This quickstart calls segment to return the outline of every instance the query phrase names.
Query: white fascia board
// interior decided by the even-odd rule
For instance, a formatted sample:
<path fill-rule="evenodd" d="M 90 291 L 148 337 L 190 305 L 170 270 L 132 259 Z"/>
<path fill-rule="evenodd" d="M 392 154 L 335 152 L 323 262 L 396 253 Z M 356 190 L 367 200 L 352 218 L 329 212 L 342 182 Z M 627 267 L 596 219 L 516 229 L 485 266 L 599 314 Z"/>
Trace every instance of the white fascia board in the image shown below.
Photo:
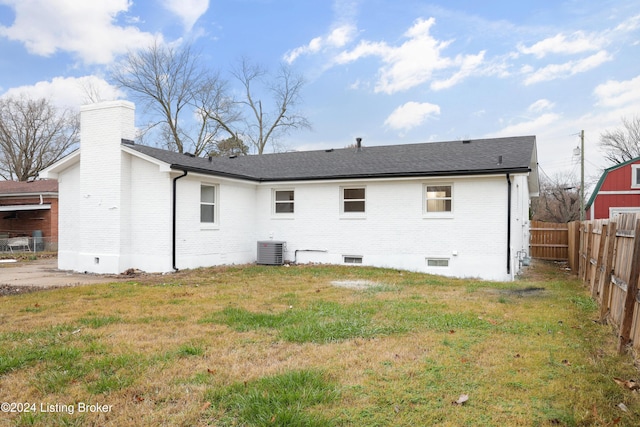
<path fill-rule="evenodd" d="M 122 146 L 121 149 L 125 152 L 131 155 L 139 158 L 149 162 L 158 166 L 159 168 L 159 172 L 171 172 L 170 164 L 159 160 L 155 158 L 144 154 L 140 152 L 125 146 Z"/>
<path fill-rule="evenodd" d="M 233 178 L 221 175 L 218 175 L 214 173 L 208 174 L 197 172 L 188 171 L 188 177 L 193 177 L 204 180 L 212 181 L 227 182 L 244 184 L 257 186 L 259 183 L 253 180 L 237 178 Z M 170 171 L 176 174 L 179 174 L 185 172 L 181 169 L 177 169 L 177 168 Z"/>
<path fill-rule="evenodd" d="M 67 169 L 75 164 L 80 161 L 80 148 L 72 153 L 64 157 L 48 167 L 39 172 L 38 177 L 44 179 L 57 179 L 59 173 Z"/>
<path fill-rule="evenodd" d="M 497 178 L 504 179 L 506 173 L 502 174 L 488 174 L 466 175 L 451 175 L 433 176 L 421 175 L 402 177 L 371 177 L 361 178 L 357 177 L 353 178 L 323 179 L 301 180 L 289 180 L 253 182 L 260 186 L 286 186 L 308 184 L 325 184 L 346 183 L 348 186 L 352 184 L 357 185 L 361 183 L 372 182 L 416 181 L 435 181 L 440 182 L 445 181 L 471 179 L 488 178 Z M 510 173 L 512 177 L 520 174 L 526 176 L 526 173 Z"/>

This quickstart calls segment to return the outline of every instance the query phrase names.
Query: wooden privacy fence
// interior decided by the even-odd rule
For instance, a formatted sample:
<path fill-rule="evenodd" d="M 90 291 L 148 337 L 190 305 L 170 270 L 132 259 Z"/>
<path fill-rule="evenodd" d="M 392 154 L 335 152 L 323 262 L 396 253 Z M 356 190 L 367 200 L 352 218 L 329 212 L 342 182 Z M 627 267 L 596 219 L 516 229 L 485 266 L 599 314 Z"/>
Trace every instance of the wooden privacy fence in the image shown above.
<path fill-rule="evenodd" d="M 568 260 L 568 228 L 566 223 L 553 223 L 538 221 L 531 221 L 530 232 L 530 241 L 531 257 L 536 259 L 557 260 Z"/>
<path fill-rule="evenodd" d="M 568 261 L 571 269 L 576 271 L 578 267 L 579 257 L 579 234 L 580 222 L 562 223 L 554 223 L 538 221 L 531 221 L 530 226 L 530 257 L 538 259 L 564 261 Z"/>
<path fill-rule="evenodd" d="M 609 220 L 582 221 L 577 238 L 580 249 L 579 265 L 577 271 L 579 276 L 589 288 L 592 296 L 599 304 L 601 321 L 608 320 L 619 329 L 619 352 L 623 352 L 626 346 L 631 344 L 635 348 L 640 348 L 640 307 L 638 293 L 638 282 L 640 278 L 640 215 L 632 214 L 625 214 Z"/>

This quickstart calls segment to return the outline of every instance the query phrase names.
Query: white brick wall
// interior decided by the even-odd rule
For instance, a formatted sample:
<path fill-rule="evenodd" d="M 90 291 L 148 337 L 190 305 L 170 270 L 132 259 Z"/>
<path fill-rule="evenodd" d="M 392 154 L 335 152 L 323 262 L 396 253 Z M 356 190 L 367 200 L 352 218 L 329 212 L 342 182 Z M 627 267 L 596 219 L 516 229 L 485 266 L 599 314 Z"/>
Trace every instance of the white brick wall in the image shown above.
<path fill-rule="evenodd" d="M 166 272 L 172 270 L 171 249 L 172 223 L 172 176 L 166 172 L 160 172 L 158 166 L 145 160 L 126 154 L 129 159 L 131 180 L 128 182 L 130 187 L 128 204 L 130 208 L 126 217 L 122 219 L 123 224 L 128 223 L 129 234 L 128 245 L 123 245 L 123 256 L 126 260 L 120 269 L 135 268 L 145 271 L 156 272 Z"/>
<path fill-rule="evenodd" d="M 286 260 L 342 264 L 344 255 L 363 256 L 363 264 L 462 277 L 477 277 L 494 280 L 509 280 L 519 269 L 519 252 L 528 252 L 528 191 L 526 174 L 512 175 L 511 274 L 507 274 L 507 183 L 505 175 L 425 179 L 400 179 L 259 184 L 190 173 L 177 181 L 177 217 L 176 266 L 180 269 L 214 265 L 255 262 L 256 258 L 256 241 L 269 239 L 286 241 Z M 172 172 L 121 148 L 121 138 L 134 138 L 133 104 L 119 101 L 83 107 L 80 163 L 60 172 L 60 217 L 59 268 L 100 273 L 119 273 L 131 267 L 152 272 L 172 271 L 172 184 L 179 171 Z M 434 218 L 424 213 L 424 185 L 442 183 L 453 185 L 453 213 L 443 218 Z M 341 215 L 341 190 L 343 186 L 366 186 L 366 211 L 364 215 Z M 217 221 L 214 225 L 200 223 L 200 188 L 202 184 L 216 186 Z M 295 190 L 295 211 L 293 215 L 278 215 L 273 212 L 273 192 L 275 188 Z M 449 259 L 449 267 L 427 267 L 427 258 Z"/>
<path fill-rule="evenodd" d="M 80 167 L 78 163 L 68 168 L 58 175 L 59 196 L 58 235 L 58 268 L 65 270 L 71 270 L 82 271 L 77 262 L 78 246 L 82 236 L 78 226 L 80 219 L 80 214 L 79 209 L 81 196 L 80 187 Z"/>
<path fill-rule="evenodd" d="M 176 267 L 180 269 L 214 265 L 247 263 L 255 261 L 256 228 L 256 188 L 254 184 L 230 180 L 219 179 L 209 176 L 190 173 L 187 177 L 178 180 L 177 187 L 177 252 Z M 214 225 L 200 224 L 200 188 L 202 184 L 216 186 L 216 195 L 218 222 Z"/>
<path fill-rule="evenodd" d="M 272 239 L 287 241 L 287 259 L 293 260 L 298 249 L 297 262 L 320 262 L 343 263 L 342 255 L 362 255 L 364 264 L 414 270 L 456 276 L 475 276 L 496 280 L 509 280 L 506 270 L 507 247 L 506 243 L 507 195 L 506 176 L 497 176 L 431 180 L 421 179 L 360 182 L 366 189 L 366 213 L 363 217 L 350 219 L 340 214 L 340 187 L 347 183 L 298 183 L 281 187 L 295 189 L 295 213 L 292 217 L 272 214 L 272 191 L 277 185 L 261 185 L 258 189 L 258 240 Z M 424 215 L 422 205 L 424 184 L 429 182 L 444 182 L 453 184 L 454 199 L 453 214 L 450 218 L 431 218 Z M 427 257 L 449 258 L 449 268 L 426 266 Z M 512 236 L 516 236 L 520 230 L 512 228 Z M 327 252 L 308 252 L 303 250 L 321 250 Z"/>
<path fill-rule="evenodd" d="M 520 263 L 523 258 L 530 255 L 529 241 L 530 237 L 529 207 L 529 191 L 527 177 L 525 174 L 512 176 L 512 189 L 513 193 L 512 198 L 513 213 L 512 220 L 512 265 L 515 269 L 514 274 L 518 272 L 521 267 Z"/>
<path fill-rule="evenodd" d="M 81 237 L 76 242 L 73 249 L 77 253 L 76 270 L 102 273 L 122 271 L 123 235 L 128 235 L 128 224 L 122 220 L 128 211 L 127 182 L 128 175 L 122 173 L 126 165 L 122 163 L 121 139 L 133 139 L 135 135 L 134 120 L 134 107 L 132 103 L 124 101 L 115 101 L 83 106 L 81 110 L 80 184 L 79 214 L 76 226 Z"/>

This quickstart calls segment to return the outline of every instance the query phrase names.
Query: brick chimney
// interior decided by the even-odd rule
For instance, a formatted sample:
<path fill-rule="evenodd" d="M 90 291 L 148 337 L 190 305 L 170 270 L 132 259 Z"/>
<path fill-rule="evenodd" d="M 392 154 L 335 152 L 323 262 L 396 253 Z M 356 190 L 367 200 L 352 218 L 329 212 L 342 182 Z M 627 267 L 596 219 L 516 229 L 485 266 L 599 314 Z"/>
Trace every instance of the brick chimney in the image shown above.
<path fill-rule="evenodd" d="M 80 235 L 78 252 L 79 270 L 98 273 L 121 271 L 122 267 L 121 253 L 122 239 L 126 239 L 128 223 L 126 217 L 129 207 L 127 195 L 129 184 L 126 180 L 127 173 L 121 150 L 121 139 L 133 140 L 135 136 L 135 108 L 133 103 L 126 101 L 112 101 L 88 105 L 81 107 L 80 179 L 79 222 L 78 226 Z"/>

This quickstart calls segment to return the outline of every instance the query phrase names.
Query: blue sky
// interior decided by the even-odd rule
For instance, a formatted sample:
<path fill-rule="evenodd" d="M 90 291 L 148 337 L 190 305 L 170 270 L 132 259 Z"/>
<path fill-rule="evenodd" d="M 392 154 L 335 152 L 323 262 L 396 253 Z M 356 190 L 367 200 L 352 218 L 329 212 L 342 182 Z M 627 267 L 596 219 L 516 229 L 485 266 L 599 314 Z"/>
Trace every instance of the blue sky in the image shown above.
<path fill-rule="evenodd" d="M 621 126 L 621 118 L 640 115 L 640 3 L 636 0 L 507 1 L 319 0 L 0 0 L 0 95 L 21 93 L 47 97 L 57 104 L 76 108 L 85 101 L 83 86 L 98 90 L 104 100 L 126 97 L 108 82 L 108 71 L 123 53 L 159 39 L 168 42 L 190 40 L 212 66 L 226 73 L 242 55 L 273 69 L 284 61 L 306 77 L 302 109 L 314 127 L 288 136 L 280 142 L 291 150 L 339 148 L 353 143 L 355 137 L 362 137 L 365 146 L 536 134 L 540 166 L 545 173 L 580 172 L 573 150 L 579 143 L 578 132 L 585 130 L 587 176 L 597 176 L 600 168 L 607 167 L 597 147 L 601 132 Z"/>

